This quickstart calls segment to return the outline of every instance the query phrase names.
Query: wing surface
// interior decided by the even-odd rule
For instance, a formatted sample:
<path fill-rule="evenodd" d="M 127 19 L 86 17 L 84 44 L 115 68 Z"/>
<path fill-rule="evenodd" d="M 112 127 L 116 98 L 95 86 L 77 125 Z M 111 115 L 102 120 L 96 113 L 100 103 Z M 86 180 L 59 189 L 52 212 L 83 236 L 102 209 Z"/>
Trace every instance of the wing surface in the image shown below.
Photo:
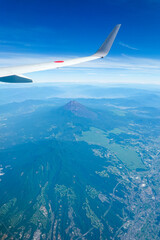
<path fill-rule="evenodd" d="M 91 56 L 73 59 L 62 61 L 56 61 L 45 63 L 44 63 L 29 65 L 10 67 L 0 68 L 0 81 L 5 82 L 7 82 L 7 78 L 9 83 L 14 82 L 18 83 L 25 82 L 32 82 L 32 80 L 26 78 L 26 80 L 23 76 L 23 79 L 16 75 L 22 75 L 22 74 L 34 72 L 39 71 L 54 69 L 64 67 L 70 66 L 94 60 L 105 57 L 109 52 L 115 39 L 121 25 L 119 24 L 115 26 L 113 30 L 109 35 L 102 45 L 95 54 L 91 55 Z"/>

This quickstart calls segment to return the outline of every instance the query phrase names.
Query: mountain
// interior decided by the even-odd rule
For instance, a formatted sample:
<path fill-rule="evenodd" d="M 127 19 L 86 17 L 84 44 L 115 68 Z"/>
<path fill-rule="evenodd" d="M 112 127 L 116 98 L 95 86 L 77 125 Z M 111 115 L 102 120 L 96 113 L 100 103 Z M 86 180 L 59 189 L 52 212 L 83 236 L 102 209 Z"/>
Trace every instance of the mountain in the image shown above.
<path fill-rule="evenodd" d="M 94 119 L 98 118 L 97 117 L 97 114 L 95 112 L 88 108 L 76 101 L 71 101 L 69 102 L 61 108 L 64 110 L 70 112 L 79 117 Z"/>
<path fill-rule="evenodd" d="M 11 102 L 10 104 L 0 105 L 0 225 L 0 239 L 49 240 L 60 239 L 64 240 L 77 239 L 90 240 L 94 239 L 123 240 L 145 240 L 160 239 L 160 212 L 159 208 L 160 196 L 160 167 L 158 154 L 160 141 L 160 112 L 158 107 L 159 100 L 148 94 L 142 99 L 143 91 L 134 101 L 129 97 L 121 99 L 99 99 L 81 98 L 76 101 L 66 98 L 57 98 L 41 100 L 25 100 L 21 102 Z M 141 104 L 136 103 L 141 99 Z"/>

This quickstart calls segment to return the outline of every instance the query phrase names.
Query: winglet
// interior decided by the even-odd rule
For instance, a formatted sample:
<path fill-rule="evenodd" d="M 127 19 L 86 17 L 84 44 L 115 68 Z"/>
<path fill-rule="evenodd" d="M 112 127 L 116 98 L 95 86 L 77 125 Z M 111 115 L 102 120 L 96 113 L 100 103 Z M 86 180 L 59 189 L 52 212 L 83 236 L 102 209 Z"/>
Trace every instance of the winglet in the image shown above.
<path fill-rule="evenodd" d="M 121 26 L 121 24 L 117 24 L 119 25 L 116 25 L 112 31 L 102 45 L 94 55 L 95 56 L 104 58 L 102 57 L 104 57 L 108 54 L 117 35 L 118 32 Z"/>

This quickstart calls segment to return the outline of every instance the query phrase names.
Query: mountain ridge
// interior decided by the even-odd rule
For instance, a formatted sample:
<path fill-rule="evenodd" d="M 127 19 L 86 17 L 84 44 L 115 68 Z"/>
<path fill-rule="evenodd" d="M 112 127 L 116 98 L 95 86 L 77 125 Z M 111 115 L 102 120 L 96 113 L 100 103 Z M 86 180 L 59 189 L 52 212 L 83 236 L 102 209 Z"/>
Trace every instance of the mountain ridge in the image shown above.
<path fill-rule="evenodd" d="M 77 101 L 73 100 L 70 101 L 61 108 L 62 109 L 66 111 L 70 112 L 75 115 L 79 117 L 94 119 L 97 118 L 97 114 L 93 111 Z"/>

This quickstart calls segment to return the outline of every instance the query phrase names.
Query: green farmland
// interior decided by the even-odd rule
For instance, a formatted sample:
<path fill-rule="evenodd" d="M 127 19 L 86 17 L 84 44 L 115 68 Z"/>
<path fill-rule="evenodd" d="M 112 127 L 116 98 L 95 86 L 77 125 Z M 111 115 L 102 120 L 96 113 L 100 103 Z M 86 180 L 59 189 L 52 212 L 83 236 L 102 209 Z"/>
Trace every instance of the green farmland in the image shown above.
<path fill-rule="evenodd" d="M 134 170 L 139 168 L 140 169 L 144 169 L 145 167 L 141 159 L 138 155 L 132 148 L 127 146 L 125 147 L 124 147 L 119 144 L 113 143 L 109 143 L 109 139 L 107 137 L 107 133 L 99 129 L 92 127 L 91 126 L 90 131 L 82 132 L 82 136 L 80 136 L 76 139 L 79 141 L 84 141 L 88 143 L 89 144 L 98 145 L 108 149 L 116 155 L 118 159 L 122 161 L 129 169 Z"/>

